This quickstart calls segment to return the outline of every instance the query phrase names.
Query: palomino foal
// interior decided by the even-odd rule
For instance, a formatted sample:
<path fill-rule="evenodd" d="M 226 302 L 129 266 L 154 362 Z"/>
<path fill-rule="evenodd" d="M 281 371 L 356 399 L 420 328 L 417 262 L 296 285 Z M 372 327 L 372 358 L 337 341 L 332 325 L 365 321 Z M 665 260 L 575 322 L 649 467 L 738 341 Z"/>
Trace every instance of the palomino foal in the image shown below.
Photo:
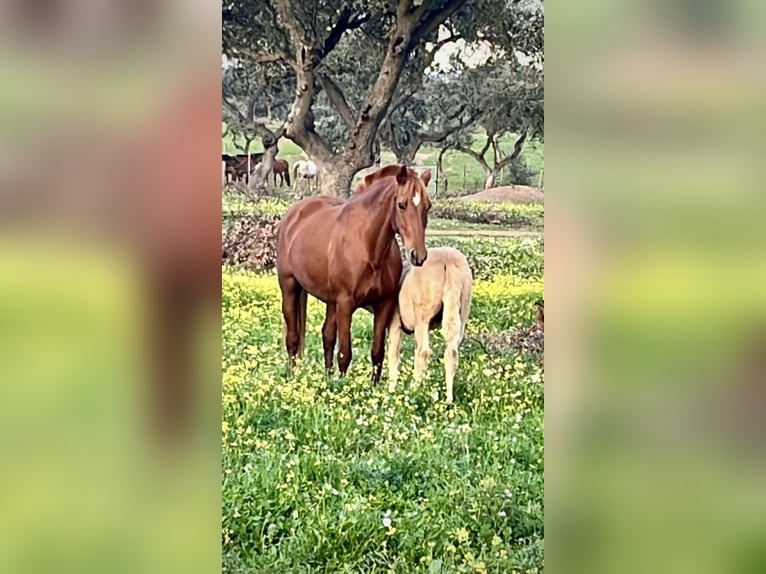
<path fill-rule="evenodd" d="M 305 339 L 307 293 L 326 303 L 326 316 L 322 332 L 326 370 L 331 371 L 337 334 L 339 341 L 338 364 L 341 375 L 345 374 L 351 361 L 351 318 L 354 311 L 362 306 L 374 312 L 373 341 L 371 355 L 373 366 L 373 381 L 379 382 L 385 353 L 385 332 L 395 308 L 402 268 L 401 252 L 394 238 L 397 232 L 402 238 L 409 262 L 416 266 L 422 265 L 428 255 L 425 243 L 425 230 L 430 202 L 426 190 L 431 175 L 428 171 L 419 178 L 415 171 L 404 166 L 387 166 L 364 193 L 354 195 L 346 201 L 328 196 L 311 197 L 297 202 L 286 212 L 279 225 L 277 243 L 277 273 L 282 294 L 282 309 L 285 322 L 285 343 L 288 354 L 288 369 L 291 370 L 296 356 L 302 356 Z"/>
<path fill-rule="evenodd" d="M 454 399 L 453 393 L 454 377 L 458 363 L 458 347 L 463 337 L 471 306 L 472 273 L 467 260 L 460 251 L 449 247 L 429 248 L 427 260 L 421 267 L 405 270 L 398 298 L 398 307 L 389 326 L 389 391 L 394 393 L 398 375 L 400 338 L 403 330 L 409 334 L 414 331 L 416 342 L 414 377 L 416 381 L 421 381 L 427 369 L 430 357 L 429 340 L 429 330 L 440 324 L 446 345 L 445 356 L 446 401 L 451 404 Z"/>

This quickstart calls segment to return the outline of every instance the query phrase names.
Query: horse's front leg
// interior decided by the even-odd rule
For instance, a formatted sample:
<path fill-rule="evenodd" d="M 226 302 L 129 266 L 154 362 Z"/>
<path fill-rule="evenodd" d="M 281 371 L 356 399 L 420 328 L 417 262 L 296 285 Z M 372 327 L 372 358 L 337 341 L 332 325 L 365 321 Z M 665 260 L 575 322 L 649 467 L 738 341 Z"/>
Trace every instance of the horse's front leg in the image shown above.
<path fill-rule="evenodd" d="M 326 311 L 326 316 L 322 331 L 325 365 L 328 375 L 332 373 L 333 363 L 333 356 L 336 340 L 337 329 L 336 320 L 336 305 L 327 302 Z"/>
<path fill-rule="evenodd" d="M 395 392 L 396 385 L 398 377 L 398 370 L 400 359 L 400 345 L 402 329 L 399 313 L 395 309 L 389 327 L 388 369 L 389 383 L 389 393 Z"/>
<path fill-rule="evenodd" d="M 285 333 L 285 345 L 288 356 L 288 363 L 287 368 L 288 376 L 292 374 L 296 356 L 298 355 L 301 344 L 299 311 L 301 291 L 301 287 L 297 282 L 294 277 L 279 277 L 279 284 L 282 296 L 282 309 L 284 321 Z"/>
<path fill-rule="evenodd" d="M 336 310 L 335 317 L 336 319 L 337 333 L 339 341 L 338 362 L 339 369 L 341 376 L 345 376 L 350 364 L 352 355 L 351 336 L 351 319 L 353 311 L 353 307 L 350 299 L 343 299 L 336 302 Z"/>
<path fill-rule="evenodd" d="M 373 368 L 373 383 L 378 383 L 381 377 L 383 363 L 385 352 L 385 339 L 386 331 L 396 310 L 397 297 L 393 296 L 375 306 L 374 311 L 373 343 L 372 345 L 371 356 Z"/>

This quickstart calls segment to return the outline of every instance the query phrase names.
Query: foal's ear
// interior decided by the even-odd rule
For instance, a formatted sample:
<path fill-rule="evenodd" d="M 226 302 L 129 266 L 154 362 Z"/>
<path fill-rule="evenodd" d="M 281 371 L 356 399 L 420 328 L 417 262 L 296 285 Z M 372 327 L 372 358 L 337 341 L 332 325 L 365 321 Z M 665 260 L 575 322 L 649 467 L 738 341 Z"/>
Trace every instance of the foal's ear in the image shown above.
<path fill-rule="evenodd" d="M 432 174 L 430 169 L 426 169 L 420 176 L 423 183 L 426 188 L 428 187 L 431 177 Z"/>
<path fill-rule="evenodd" d="M 407 182 L 408 176 L 408 169 L 406 165 L 402 165 L 398 171 L 396 175 L 397 182 L 399 185 L 403 185 Z"/>

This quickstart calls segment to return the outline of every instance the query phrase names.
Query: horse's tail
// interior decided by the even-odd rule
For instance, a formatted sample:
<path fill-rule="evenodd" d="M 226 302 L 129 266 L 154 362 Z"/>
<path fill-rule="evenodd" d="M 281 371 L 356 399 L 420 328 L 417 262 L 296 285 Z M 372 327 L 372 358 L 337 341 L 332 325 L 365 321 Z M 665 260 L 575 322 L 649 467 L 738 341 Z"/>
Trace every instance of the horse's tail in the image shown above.
<path fill-rule="evenodd" d="M 284 173 L 284 175 L 286 182 L 287 186 L 289 187 L 291 186 L 290 173 L 290 168 L 289 164 L 290 163 L 285 160 L 286 165 L 286 169 Z"/>
<path fill-rule="evenodd" d="M 296 356 L 303 357 L 305 347 L 307 312 L 307 291 L 302 288 L 299 297 L 297 312 L 298 351 Z"/>
<path fill-rule="evenodd" d="M 295 180 L 297 181 L 298 177 L 298 170 L 300 163 L 298 160 L 294 165 L 293 168 Z"/>

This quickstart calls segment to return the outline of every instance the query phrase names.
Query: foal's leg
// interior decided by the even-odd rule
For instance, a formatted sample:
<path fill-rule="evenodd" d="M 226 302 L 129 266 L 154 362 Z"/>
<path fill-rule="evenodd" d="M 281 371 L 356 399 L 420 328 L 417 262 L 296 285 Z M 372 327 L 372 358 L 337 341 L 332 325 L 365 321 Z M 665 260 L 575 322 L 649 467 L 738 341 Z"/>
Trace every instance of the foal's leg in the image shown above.
<path fill-rule="evenodd" d="M 323 343 L 325 366 L 328 375 L 332 373 L 333 363 L 333 356 L 336 340 L 337 329 L 336 320 L 336 305 L 327 302 L 326 313 L 326 318 L 324 323 L 322 332 L 323 336 Z"/>
<path fill-rule="evenodd" d="M 458 363 L 458 347 L 463 337 L 465 326 L 461 320 L 459 299 L 449 297 L 445 297 L 442 324 L 442 332 L 445 342 L 445 352 L 444 356 L 445 366 L 446 394 L 446 403 L 452 403 L 454 398 L 453 394 L 454 378 Z"/>
<path fill-rule="evenodd" d="M 427 369 L 430 357 L 429 338 L 429 321 L 418 317 L 416 324 L 414 333 L 416 342 L 416 350 L 415 359 L 414 378 L 417 381 L 421 381 Z"/>
<path fill-rule="evenodd" d="M 452 403 L 454 398 L 453 394 L 454 378 L 457 368 L 459 359 L 458 350 L 459 344 L 462 338 L 462 330 L 459 322 L 456 328 L 449 329 L 443 326 L 443 333 L 445 341 L 445 356 L 444 354 L 445 366 L 446 394 L 446 402 Z"/>
<path fill-rule="evenodd" d="M 374 309 L 373 343 L 372 345 L 371 356 L 373 368 L 373 383 L 379 383 L 382 371 L 382 366 L 385 353 L 385 340 L 386 330 L 390 323 L 396 308 L 397 300 L 395 296 L 378 304 Z"/>
<path fill-rule="evenodd" d="M 398 378 L 398 370 L 400 358 L 401 325 L 399 313 L 395 310 L 389 325 L 389 340 L 388 359 L 389 381 L 389 393 L 395 392 L 396 383 Z"/>
<path fill-rule="evenodd" d="M 352 355 L 351 336 L 351 318 L 353 311 L 352 305 L 350 300 L 341 300 L 336 302 L 336 323 L 339 342 L 338 361 L 339 370 L 342 377 L 345 375 L 350 365 Z"/>
<path fill-rule="evenodd" d="M 298 308 L 302 288 L 294 277 L 280 277 L 279 282 L 282 295 L 282 310 L 286 329 L 285 334 L 285 344 L 288 355 L 288 374 L 291 374 L 294 366 L 295 358 L 299 349 L 298 314 Z"/>

